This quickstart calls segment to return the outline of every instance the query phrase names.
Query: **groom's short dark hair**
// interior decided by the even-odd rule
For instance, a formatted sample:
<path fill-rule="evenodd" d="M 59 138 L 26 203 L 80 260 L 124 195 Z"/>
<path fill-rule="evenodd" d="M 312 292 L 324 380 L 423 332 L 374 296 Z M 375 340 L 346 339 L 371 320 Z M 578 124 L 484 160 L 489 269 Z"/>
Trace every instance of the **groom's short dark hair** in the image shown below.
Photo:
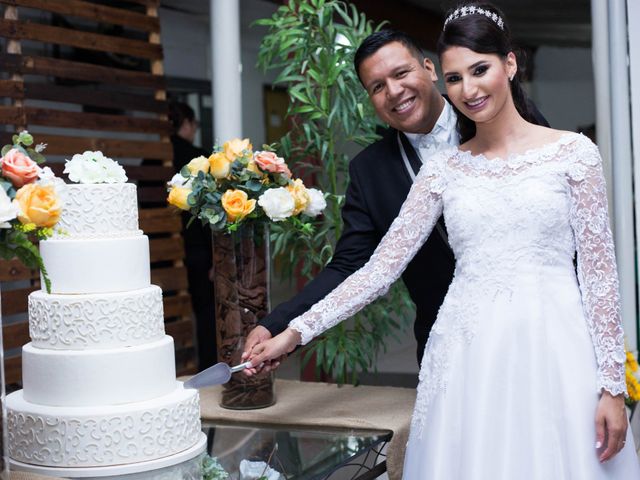
<path fill-rule="evenodd" d="M 359 79 L 362 81 L 360 77 L 360 66 L 362 62 L 377 52 L 381 48 L 386 45 L 393 42 L 398 42 L 405 46 L 413 56 L 421 62 L 424 60 L 425 56 L 418 44 L 407 34 L 403 32 L 391 29 L 384 29 L 373 33 L 364 39 L 356 51 L 354 57 L 354 67 Z"/>

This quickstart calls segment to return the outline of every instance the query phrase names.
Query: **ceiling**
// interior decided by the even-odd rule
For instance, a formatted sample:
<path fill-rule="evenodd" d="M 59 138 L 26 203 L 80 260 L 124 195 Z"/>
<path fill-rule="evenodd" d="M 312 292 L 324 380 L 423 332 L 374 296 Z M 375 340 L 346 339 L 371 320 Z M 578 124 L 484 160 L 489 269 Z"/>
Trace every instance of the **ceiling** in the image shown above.
<path fill-rule="evenodd" d="M 520 45 L 533 47 L 541 45 L 572 46 L 590 47 L 591 41 L 591 27 L 590 10 L 591 0 L 493 0 L 493 3 L 503 10 L 510 24 L 515 39 Z M 412 28 L 406 28 L 414 37 L 421 24 L 428 25 L 441 24 L 445 13 L 451 7 L 462 2 L 455 0 L 352 0 L 359 8 L 376 20 L 392 18 L 393 27 L 405 29 L 405 23 L 410 24 Z M 209 0 L 160 0 L 163 7 L 199 15 L 209 15 Z M 262 0 L 278 4 L 283 0 Z M 241 9 L 246 0 L 240 0 Z"/>

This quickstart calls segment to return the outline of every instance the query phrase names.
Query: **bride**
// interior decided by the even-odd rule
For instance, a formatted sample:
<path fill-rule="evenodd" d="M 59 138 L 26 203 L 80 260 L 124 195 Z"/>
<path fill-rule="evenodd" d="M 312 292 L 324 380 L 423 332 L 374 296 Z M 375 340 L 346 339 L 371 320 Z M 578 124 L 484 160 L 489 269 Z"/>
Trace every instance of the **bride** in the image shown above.
<path fill-rule="evenodd" d="M 620 318 L 618 284 L 613 243 L 608 221 L 606 188 L 597 146 L 582 135 L 537 126 L 526 121 L 526 102 L 518 83 L 518 66 L 503 14 L 490 4 L 470 4 L 450 12 L 437 46 L 448 96 L 461 113 L 460 130 L 466 143 L 434 156 L 423 166 L 399 214 L 369 262 L 306 313 L 293 320 L 282 334 L 255 346 L 251 355 L 252 366 L 277 358 L 350 316 L 388 290 L 429 234 L 443 211 L 451 244 L 456 256 L 455 275 L 431 333 L 423 359 L 404 468 L 404 479 L 487 479 L 583 480 L 640 478 L 640 469 L 628 425 L 624 403 L 625 385 L 623 334 Z"/>

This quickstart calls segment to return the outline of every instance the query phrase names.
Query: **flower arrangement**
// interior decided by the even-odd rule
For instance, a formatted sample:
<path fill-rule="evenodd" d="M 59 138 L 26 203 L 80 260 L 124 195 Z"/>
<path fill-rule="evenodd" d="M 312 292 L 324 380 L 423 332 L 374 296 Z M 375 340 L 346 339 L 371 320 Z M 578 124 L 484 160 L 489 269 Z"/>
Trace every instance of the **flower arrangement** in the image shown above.
<path fill-rule="evenodd" d="M 216 147 L 209 157 L 201 156 L 193 159 L 168 182 L 168 202 L 182 210 L 190 212 L 194 218 L 198 218 L 215 232 L 232 232 L 245 223 L 251 221 L 290 222 L 303 231 L 311 226 L 300 219 L 303 215 L 309 218 L 319 215 L 326 206 L 324 195 L 317 189 L 305 187 L 301 179 L 292 179 L 292 174 L 283 158 L 277 156 L 272 147 L 264 146 L 262 151 L 253 151 L 249 139 L 234 139 L 224 143 L 222 148 Z"/>
<path fill-rule="evenodd" d="M 625 369 L 627 389 L 629 395 L 627 401 L 628 405 L 631 406 L 640 401 L 640 368 L 636 359 L 631 351 L 627 350 L 626 355 Z"/>
<path fill-rule="evenodd" d="M 41 153 L 47 145 L 39 144 L 33 147 L 33 137 L 26 130 L 12 136 L 12 144 L 6 145 L 1 149 L 0 204 L 0 257 L 9 260 L 16 257 L 29 268 L 40 268 L 47 291 L 50 292 L 51 285 L 39 251 L 32 241 L 33 238 L 45 239 L 53 235 L 53 228 L 58 221 L 62 210 L 60 200 L 56 190 L 56 184 L 62 181 L 55 177 L 50 168 L 38 166 L 46 160 Z"/>

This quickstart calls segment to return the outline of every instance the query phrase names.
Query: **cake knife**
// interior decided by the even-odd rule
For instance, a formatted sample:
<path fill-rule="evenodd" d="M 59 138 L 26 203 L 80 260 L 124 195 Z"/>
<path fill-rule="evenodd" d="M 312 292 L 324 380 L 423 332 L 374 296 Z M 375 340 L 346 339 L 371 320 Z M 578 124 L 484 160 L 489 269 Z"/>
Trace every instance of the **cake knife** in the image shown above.
<path fill-rule="evenodd" d="M 232 374 L 240 371 L 246 368 L 250 365 L 250 361 L 231 367 L 227 363 L 221 362 L 214 365 L 193 376 L 188 380 L 184 382 L 184 388 L 203 388 L 209 386 L 223 384 L 229 381 Z"/>

